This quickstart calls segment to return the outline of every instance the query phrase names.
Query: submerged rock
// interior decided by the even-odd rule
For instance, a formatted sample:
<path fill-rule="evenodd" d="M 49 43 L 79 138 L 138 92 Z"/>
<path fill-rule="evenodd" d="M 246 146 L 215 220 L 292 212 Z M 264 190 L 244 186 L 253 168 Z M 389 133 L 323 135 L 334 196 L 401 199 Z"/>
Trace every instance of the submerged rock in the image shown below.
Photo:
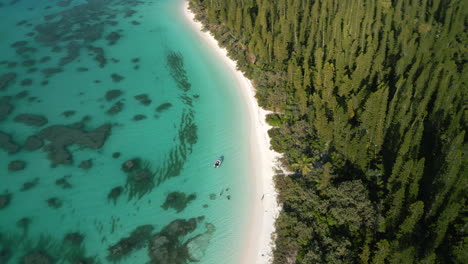
<path fill-rule="evenodd" d="M 34 151 L 41 148 L 44 144 L 44 142 L 39 137 L 35 136 L 29 136 L 26 140 L 23 146 L 23 148 L 30 151 Z"/>
<path fill-rule="evenodd" d="M 65 176 L 56 180 L 55 183 L 56 185 L 62 187 L 64 189 L 68 189 L 72 188 L 72 185 L 68 182 L 68 178 L 69 179 L 71 175 L 65 175 Z"/>
<path fill-rule="evenodd" d="M 143 162 L 140 158 L 135 158 L 126 161 L 122 164 L 121 168 L 127 175 L 126 189 L 128 190 L 129 197 L 130 199 L 134 197 L 140 198 L 147 193 L 148 193 L 154 188 L 155 184 L 154 179 L 155 173 L 151 171 L 150 166 L 148 162 Z"/>
<path fill-rule="evenodd" d="M 112 89 L 114 90 L 110 90 L 106 92 L 105 98 L 107 101 L 111 101 L 121 96 L 123 93 L 122 91 L 117 89 Z"/>
<path fill-rule="evenodd" d="M 29 190 L 37 186 L 39 182 L 39 178 L 35 178 L 31 181 L 30 181 L 23 183 L 22 187 L 20 189 L 21 192 Z"/>
<path fill-rule="evenodd" d="M 50 77 L 58 73 L 64 72 L 62 68 L 44 68 L 46 69 L 42 69 L 41 71 L 46 77 Z"/>
<path fill-rule="evenodd" d="M 9 163 L 8 168 L 9 171 L 17 171 L 25 169 L 26 165 L 26 162 L 19 160 L 14 160 Z"/>
<path fill-rule="evenodd" d="M 68 150 L 68 147 L 72 145 L 79 145 L 79 146 L 93 149 L 97 149 L 101 148 L 107 139 L 111 132 L 111 124 L 105 124 L 91 131 L 87 131 L 83 129 L 84 125 L 83 123 L 76 123 L 76 124 L 67 126 L 61 125 L 56 125 L 48 127 L 39 132 L 37 136 L 42 139 L 50 142 L 49 144 L 45 145 L 44 150 L 48 152 L 48 157 L 52 162 L 52 166 L 55 166 L 59 164 L 71 164 L 73 160 L 71 154 Z"/>
<path fill-rule="evenodd" d="M 147 94 L 141 94 L 134 96 L 135 99 L 139 101 L 142 105 L 147 106 L 151 104 L 152 102 L 152 101 Z"/>
<path fill-rule="evenodd" d="M 19 262 L 22 264 L 51 264 L 55 263 L 51 257 L 46 254 L 42 252 L 37 252 L 31 252 L 22 257 L 21 261 Z"/>
<path fill-rule="evenodd" d="M 196 199 L 196 194 L 191 194 L 187 196 L 185 193 L 181 192 L 172 192 L 167 195 L 165 202 L 161 206 L 164 210 L 168 210 L 170 208 L 174 209 L 178 213 L 184 210 L 186 207 L 191 201 Z"/>
<path fill-rule="evenodd" d="M 123 110 L 124 104 L 120 101 L 118 102 L 117 102 L 106 111 L 106 113 L 110 115 L 114 115 L 119 113 Z"/>
<path fill-rule="evenodd" d="M 0 210 L 6 208 L 10 203 L 12 195 L 11 193 L 6 193 L 4 194 L 0 194 Z"/>
<path fill-rule="evenodd" d="M 11 97 L 7 96 L 3 96 L 5 97 L 0 97 L 0 121 L 1 121 L 5 120 L 7 116 L 11 113 L 13 109 L 13 105 L 11 104 L 10 103 Z"/>
<path fill-rule="evenodd" d="M 26 90 L 24 90 L 20 92 L 15 95 L 15 98 L 18 99 L 22 99 L 28 96 L 29 94 L 30 93 Z"/>
<path fill-rule="evenodd" d="M 117 43 L 117 42 L 121 37 L 121 35 L 117 32 L 113 32 L 109 33 L 106 37 L 106 40 L 108 40 L 108 45 L 113 45 Z"/>
<path fill-rule="evenodd" d="M 141 114 L 138 114 L 134 116 L 133 119 L 135 121 L 139 121 L 143 120 L 147 118 L 145 115 Z"/>
<path fill-rule="evenodd" d="M 92 160 L 90 159 L 88 160 L 82 161 L 79 166 L 79 168 L 86 169 L 90 169 L 93 165 Z"/>
<path fill-rule="evenodd" d="M 131 232 L 130 236 L 120 239 L 117 243 L 113 245 L 108 248 L 108 254 L 107 259 L 110 261 L 116 261 L 120 260 L 125 256 L 135 250 L 140 249 L 146 246 L 151 238 L 151 234 L 154 229 L 152 225 L 141 225 Z"/>
<path fill-rule="evenodd" d="M 12 154 L 17 152 L 20 150 L 20 146 L 13 141 L 12 137 L 8 134 L 1 131 L 0 132 L 0 149 L 2 149 L 6 151 L 7 153 Z"/>
<path fill-rule="evenodd" d="M 76 111 L 72 110 L 68 110 L 66 111 L 65 111 L 61 114 L 64 116 L 68 118 L 69 117 L 75 115 Z"/>
<path fill-rule="evenodd" d="M 32 84 L 33 80 L 29 78 L 22 80 L 20 83 L 21 86 L 30 86 Z"/>
<path fill-rule="evenodd" d="M 178 219 L 173 221 L 152 237 L 150 241 L 150 245 L 148 249 L 148 253 L 153 263 L 178 264 L 185 263 L 190 259 L 186 245 L 182 245 L 180 240 L 185 236 L 195 230 L 197 226 L 197 221 L 201 221 L 202 218 L 192 218 L 188 220 Z"/>
<path fill-rule="evenodd" d="M 47 118 L 41 115 L 31 114 L 20 114 L 16 116 L 15 115 L 14 121 L 16 122 L 23 123 L 30 126 L 42 126 L 46 124 L 47 124 L 48 120 Z"/>
<path fill-rule="evenodd" d="M 135 159 L 131 159 L 124 162 L 121 167 L 124 172 L 131 172 L 139 169 L 140 168 L 141 160 L 138 158 L 133 158 Z"/>
<path fill-rule="evenodd" d="M 23 229 L 24 232 L 27 232 L 29 228 L 29 226 L 31 223 L 31 218 L 26 217 L 22 217 L 24 218 L 19 219 L 16 224 L 17 227 Z"/>
<path fill-rule="evenodd" d="M 119 82 L 123 80 L 124 78 L 124 77 L 118 74 L 114 73 L 110 75 L 112 76 L 111 77 L 114 82 Z"/>
<path fill-rule="evenodd" d="M 111 189 L 107 196 L 108 200 L 112 200 L 115 205 L 117 200 L 123 192 L 123 190 L 124 190 L 122 186 L 118 186 Z"/>
<path fill-rule="evenodd" d="M 206 225 L 205 223 L 206 231 L 206 232 L 202 234 L 196 236 L 188 240 L 185 244 L 186 250 L 187 248 L 188 257 L 191 262 L 199 262 L 203 258 L 211 240 L 214 232 L 215 232 L 215 226 L 212 224 L 207 223 Z"/>
<path fill-rule="evenodd" d="M 157 113 L 158 111 L 159 113 L 164 111 L 167 110 L 172 107 L 172 104 L 170 103 L 162 103 L 164 104 L 160 104 L 156 109 Z"/>
<path fill-rule="evenodd" d="M 84 239 L 84 235 L 78 232 L 74 232 L 66 234 L 63 240 L 66 242 L 76 245 L 80 245 L 83 241 Z"/>
<path fill-rule="evenodd" d="M 0 91 L 2 91 L 6 90 L 11 83 L 16 79 L 17 75 L 17 74 L 13 72 L 8 72 L 10 73 L 7 73 L 0 75 Z"/>
<path fill-rule="evenodd" d="M 27 45 L 28 41 L 22 40 L 24 41 L 17 41 L 11 44 L 10 47 L 15 47 L 13 48 L 21 47 Z"/>
<path fill-rule="evenodd" d="M 61 208 L 63 204 L 62 200 L 60 200 L 60 199 L 56 197 L 53 197 L 46 200 L 46 201 L 49 207 L 56 209 Z"/>

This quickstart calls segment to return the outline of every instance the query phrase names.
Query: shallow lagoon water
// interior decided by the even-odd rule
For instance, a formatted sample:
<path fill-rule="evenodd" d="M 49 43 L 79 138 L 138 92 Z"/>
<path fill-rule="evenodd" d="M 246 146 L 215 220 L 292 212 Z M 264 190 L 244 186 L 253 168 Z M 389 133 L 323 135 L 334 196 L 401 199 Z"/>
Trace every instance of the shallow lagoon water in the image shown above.
<path fill-rule="evenodd" d="M 187 28 L 181 16 L 181 0 L 137 1 L 128 0 L 90 1 L 21 1 L 0 1 L 0 32 L 3 37 L 0 56 L 0 75 L 16 72 L 16 78 L 3 86 L 0 96 L 14 108 L 0 124 L 0 131 L 10 135 L 14 144 L 22 147 L 17 153 L 10 153 L 0 148 L 0 194 L 9 194 L 9 203 L 0 210 L 0 258 L 15 264 L 31 252 L 45 255 L 56 262 L 71 263 L 84 257 L 95 263 L 109 263 L 109 249 L 141 225 L 152 225 L 149 237 L 133 242 L 134 248 L 121 249 L 129 252 L 117 260 L 121 263 L 148 263 L 148 248 L 156 235 L 166 235 L 164 228 L 174 220 L 200 217 L 195 230 L 180 234 L 176 243 L 179 248 L 198 235 L 205 235 L 196 256 L 202 255 L 200 263 L 235 263 L 240 253 L 250 191 L 248 168 L 246 114 L 232 76 L 227 73 L 226 67 L 205 48 L 194 32 Z M 72 164 L 53 164 L 44 148 L 30 152 L 22 146 L 30 135 L 42 135 L 46 147 L 51 138 L 43 135 L 47 128 L 58 125 L 69 127 L 77 123 L 82 131 L 91 131 L 105 124 L 110 124 L 110 132 L 102 146 L 95 148 L 71 142 L 66 148 L 73 158 Z M 122 163 L 138 157 L 153 175 L 151 183 L 144 185 L 145 190 L 132 196 L 132 185 L 127 183 L 128 177 L 135 177 L 122 171 Z M 164 210 L 161 206 L 172 191 L 197 195 L 180 213 L 171 208 Z M 47 125 L 31 126 L 14 120 L 18 114 L 37 114 L 47 117 Z M 26 162 L 25 170 L 8 171 L 9 162 L 19 160 Z M 109 191 L 120 185 L 123 191 L 114 204 L 108 197 Z M 110 101 L 105 98 L 108 90 L 120 90 L 123 94 Z M 211 164 L 221 155 L 226 159 L 220 168 L 214 169 Z M 120 112 L 113 114 L 106 113 L 118 101 L 123 106 Z M 45 27 L 66 17 L 69 22 L 43 31 Z M 144 105 L 133 97 L 146 94 L 152 103 Z M 79 232 L 84 237 L 80 243 L 65 236 Z M 80 163 L 90 159 L 93 165 L 88 169 L 79 168 Z M 59 68 L 60 72 L 48 75 L 43 72 L 48 68 Z M 31 189 L 20 191 L 26 182 L 37 183 Z M 102 48 L 102 55 L 96 61 L 97 48 Z M 19 41 L 28 41 L 24 46 L 11 45 Z M 134 121 L 135 115 L 145 115 L 145 119 Z M 76 111 L 72 116 L 64 116 L 64 111 Z M 124 78 L 120 80 L 111 78 L 114 73 Z M 26 90 L 27 96 L 15 96 Z M 115 152 L 121 153 L 119 158 L 112 157 Z M 116 40 L 112 38 L 116 33 L 121 37 Z M 77 14 L 89 14 L 86 19 Z"/>

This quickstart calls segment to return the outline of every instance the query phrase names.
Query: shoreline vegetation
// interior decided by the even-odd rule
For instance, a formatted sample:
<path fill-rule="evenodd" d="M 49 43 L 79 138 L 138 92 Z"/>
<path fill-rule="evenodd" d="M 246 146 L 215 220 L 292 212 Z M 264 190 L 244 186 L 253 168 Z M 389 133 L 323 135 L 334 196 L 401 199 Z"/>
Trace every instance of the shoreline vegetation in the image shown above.
<path fill-rule="evenodd" d="M 465 26 L 468 15 L 468 3 L 464 1 L 375 1 L 329 0 L 323 1 L 281 0 L 275 1 L 255 0 L 189 0 L 190 9 L 195 16 L 237 63 L 237 67 L 254 84 L 259 105 L 274 112 L 267 117 L 272 148 L 281 154 L 282 165 L 294 171 L 293 175 L 276 175 L 275 180 L 281 211 L 275 224 L 275 238 L 272 263 L 462 263 L 468 259 L 467 212 L 467 120 L 466 45 L 468 38 Z"/>

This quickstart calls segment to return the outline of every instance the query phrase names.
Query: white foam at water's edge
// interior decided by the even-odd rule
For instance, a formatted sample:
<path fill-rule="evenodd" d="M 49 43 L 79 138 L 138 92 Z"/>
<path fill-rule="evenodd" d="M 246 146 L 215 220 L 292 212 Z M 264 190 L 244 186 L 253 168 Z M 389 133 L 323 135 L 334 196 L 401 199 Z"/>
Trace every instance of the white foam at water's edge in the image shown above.
<path fill-rule="evenodd" d="M 249 174 L 253 177 L 250 181 L 255 187 L 250 198 L 249 210 L 250 214 L 248 223 L 243 233 L 245 238 L 243 248 L 239 254 L 240 254 L 238 263 L 253 264 L 271 263 L 273 244 L 272 238 L 275 228 L 274 224 L 280 210 L 276 200 L 277 193 L 273 183 L 274 169 L 276 166 L 276 160 L 280 155 L 270 149 L 270 139 L 267 131 L 272 127 L 266 123 L 265 118 L 269 112 L 259 107 L 255 97 L 255 90 L 250 81 L 237 69 L 236 62 L 229 58 L 226 49 L 220 47 L 214 37 L 208 32 L 202 30 L 203 26 L 200 22 L 194 20 L 195 16 L 188 8 L 188 1 L 185 1 L 182 7 L 183 12 L 191 27 L 195 30 L 206 45 L 227 65 L 230 72 L 234 77 L 236 85 L 241 95 L 241 100 L 245 103 L 244 107 L 247 109 L 249 118 L 249 136 L 251 163 L 249 169 Z"/>

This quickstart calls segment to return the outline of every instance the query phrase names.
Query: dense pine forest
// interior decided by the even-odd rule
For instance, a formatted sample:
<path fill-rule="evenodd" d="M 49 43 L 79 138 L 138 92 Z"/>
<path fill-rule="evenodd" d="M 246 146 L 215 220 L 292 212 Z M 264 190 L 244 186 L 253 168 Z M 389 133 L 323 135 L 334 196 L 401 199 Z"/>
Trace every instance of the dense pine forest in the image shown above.
<path fill-rule="evenodd" d="M 468 56 L 468 1 L 454 0 L 190 0 L 190 6 L 200 20 L 229 51 L 230 56 L 238 62 L 238 66 L 255 84 L 259 104 L 275 113 L 268 116 L 269 123 L 276 127 L 269 131 L 273 148 L 283 154 L 282 164 L 293 171 L 295 175 L 276 175 L 276 182 L 282 211 L 276 224 L 274 263 L 468 263 L 467 217 L 468 177 L 467 169 L 468 71 L 466 67 Z"/>

